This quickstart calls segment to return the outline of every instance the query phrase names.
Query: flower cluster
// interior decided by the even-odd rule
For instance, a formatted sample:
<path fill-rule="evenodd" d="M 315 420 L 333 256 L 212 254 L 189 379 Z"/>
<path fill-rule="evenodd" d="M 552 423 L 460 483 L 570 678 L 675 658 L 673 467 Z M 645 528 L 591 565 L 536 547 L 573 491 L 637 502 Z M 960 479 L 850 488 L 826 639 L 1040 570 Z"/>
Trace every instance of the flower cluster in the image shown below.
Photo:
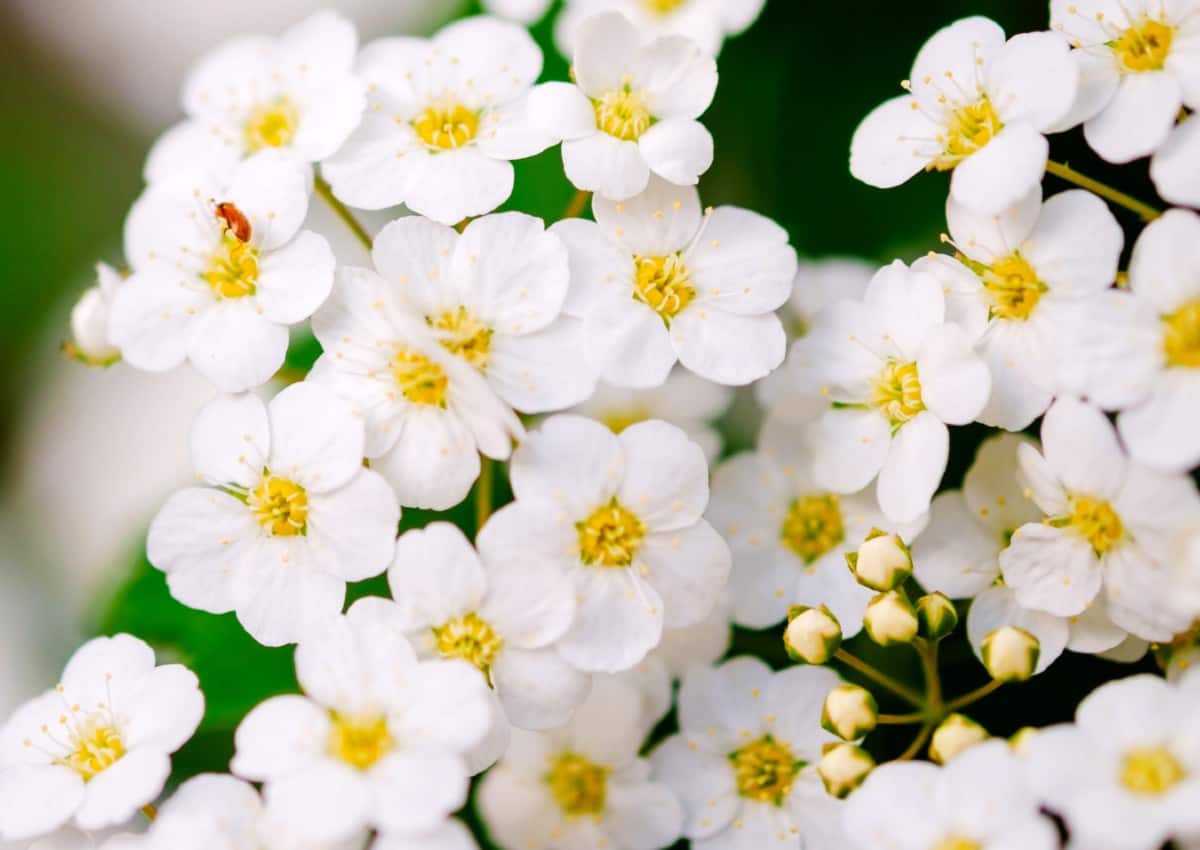
<path fill-rule="evenodd" d="M 68 354 L 87 365 L 199 371 L 219 394 L 197 414 L 189 441 L 197 482 L 170 497 L 150 524 L 146 554 L 179 604 L 236 619 L 264 647 L 293 646 L 298 693 L 271 694 L 237 725 L 229 771 L 171 783 L 171 757 L 203 722 L 198 678 L 129 635 L 93 639 L 73 656 L 57 688 L 25 704 L 0 730 L 0 839 L 119 850 L 218 846 L 244 850 L 472 850 L 478 837 L 455 815 L 470 804 L 498 845 L 513 850 L 657 850 L 685 838 L 701 850 L 1046 850 L 1063 846 L 1131 850 L 1200 843 L 1200 673 L 1185 672 L 1200 651 L 1200 214 L 1200 65 L 1200 1 L 1053 0 L 1048 30 L 1008 37 L 994 21 L 972 16 L 940 30 L 920 49 L 904 93 L 868 114 L 850 142 L 851 174 L 884 189 L 931 171 L 950 171 L 943 250 L 878 266 L 847 258 L 800 263 L 783 227 L 743 207 L 703 207 L 697 184 L 714 160 L 714 139 L 701 121 L 717 90 L 719 46 L 758 17 L 762 0 L 570 0 L 556 23 L 556 41 L 571 61 L 570 80 L 542 81 L 542 52 L 523 26 L 546 12 L 544 1 L 490 0 L 489 15 L 460 19 L 429 38 L 392 37 L 361 46 L 349 20 L 319 13 L 274 38 L 239 37 L 200 61 L 183 88 L 184 119 L 155 143 L 125 229 L 125 270 L 105 266 L 74 310 Z M 1006 686 L 1046 674 L 1065 651 L 1136 663 L 1152 648 L 1171 681 L 1147 672 L 1105 684 L 1080 702 L 1075 722 L 998 739 L 966 710 Z M 1097 155 L 1115 165 L 1146 157 L 1165 212 L 1050 158 L 1049 136 L 1078 129 Z M 559 222 L 507 209 L 518 161 L 557 146 L 575 198 Z M 345 264 L 306 222 L 313 202 L 326 203 L 365 250 L 360 265 Z M 763 414 L 755 448 L 726 457 L 714 419 L 755 402 Z M 946 478 L 952 445 L 978 434 L 962 485 Z M 944 647 L 963 638 L 980 663 L 950 671 Z M 742 637 L 771 628 L 794 665 Z M 387 210 L 376 233 L 354 211 Z M 476 521 L 443 515 L 471 498 Z M 138 836 L 123 831 L 140 810 L 151 825 Z M 320 345 L 315 361 L 296 354 L 300 337 Z M 916 727 L 899 748 L 882 728 Z M 1050 195 L 1047 174 L 1076 186 Z"/>

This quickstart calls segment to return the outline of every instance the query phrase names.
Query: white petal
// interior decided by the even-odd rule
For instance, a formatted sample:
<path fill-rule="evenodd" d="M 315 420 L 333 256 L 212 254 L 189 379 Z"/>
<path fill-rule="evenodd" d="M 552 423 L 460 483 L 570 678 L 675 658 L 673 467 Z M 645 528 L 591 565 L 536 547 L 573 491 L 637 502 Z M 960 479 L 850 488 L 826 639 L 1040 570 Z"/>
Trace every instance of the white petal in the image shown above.
<path fill-rule="evenodd" d="M 640 54 L 645 64 L 639 71 L 637 82 L 648 92 L 651 112 L 658 118 L 696 118 L 706 110 L 712 101 L 718 81 L 717 65 L 711 54 L 686 36 L 668 35 L 657 39 Z"/>
<path fill-rule="evenodd" d="M 825 698 L 830 690 L 841 682 L 839 676 L 831 669 L 809 666 L 795 666 L 777 673 L 769 682 L 761 710 L 765 715 L 773 734 L 787 743 L 797 758 L 811 763 L 818 761 L 824 745 L 834 740 L 832 736 L 820 728 L 820 719 Z"/>
<path fill-rule="evenodd" d="M 57 829 L 69 819 L 83 800 L 85 787 L 80 775 L 65 767 L 48 765 L 12 765 L 0 770 L 0 837 L 12 841 L 43 835 Z"/>
<path fill-rule="evenodd" d="M 1118 430 L 1131 455 L 1138 461 L 1161 469 L 1182 471 L 1200 465 L 1200 430 L 1193 426 L 1200 416 L 1200 380 L 1182 370 L 1170 370 L 1156 381 L 1146 402 L 1121 414 L 1117 419 Z"/>
<path fill-rule="evenodd" d="M 510 469 L 513 490 L 517 499 L 549 499 L 566 505 L 571 515 L 582 518 L 598 506 L 606 503 L 616 493 L 625 473 L 624 451 L 616 436 L 601 424 L 585 418 L 571 415 L 560 415 L 550 418 L 531 434 L 514 453 Z"/>
<path fill-rule="evenodd" d="M 1115 163 L 1125 163 L 1152 153 L 1167 139 L 1182 103 L 1180 85 L 1175 77 L 1163 71 L 1125 74 L 1113 97 L 1102 111 L 1084 125 L 1085 136 L 1090 146 L 1105 160 Z"/>
<path fill-rule="evenodd" d="M 448 753 L 466 753 L 482 741 L 489 730 L 493 718 L 492 696 L 477 669 L 463 661 L 423 661 L 409 672 L 406 683 L 408 690 L 403 699 L 403 712 L 398 719 L 401 732 L 410 747 L 441 756 Z"/>
<path fill-rule="evenodd" d="M 632 255 L 659 256 L 686 250 L 703 222 L 699 193 L 694 187 L 677 185 L 652 176 L 645 190 L 627 201 L 620 202 L 599 197 L 593 199 L 592 207 L 600 231 L 622 250 L 622 271 L 633 272 Z"/>
<path fill-rule="evenodd" d="M 712 611 L 728 578 L 731 566 L 731 558 L 727 543 L 702 519 L 694 525 L 669 532 L 649 535 L 641 544 L 633 567 L 658 593 L 664 606 L 665 626 L 679 628 L 697 623 Z"/>
<path fill-rule="evenodd" d="M 576 670 L 551 649 L 531 650 L 507 648 L 498 657 L 491 670 L 499 698 L 510 721 L 516 726 L 527 729 L 551 729 L 565 724 L 573 712 L 584 700 L 590 686 L 590 678 Z"/>
<path fill-rule="evenodd" d="M 409 837 L 401 834 L 393 833 L 378 837 L 372 845 L 375 850 L 477 850 L 477 845 L 471 833 L 461 821 L 451 819 L 431 832 Z M 490 0 L 494 3 L 499 0 Z"/>
<path fill-rule="evenodd" d="M 954 599 L 974 597 L 992 584 L 999 571 L 997 558 L 1003 542 L 997 533 L 975 521 L 962 494 L 954 490 L 936 495 L 932 502 L 930 524 L 914 542 L 912 548 L 915 573 L 923 588 L 932 591 L 939 591 Z"/>
<path fill-rule="evenodd" d="M 1066 647 L 1070 630 L 1067 620 L 1045 613 L 1024 608 L 1019 605 L 1012 590 L 1005 587 L 992 587 L 979 594 L 972 602 L 967 619 L 967 633 L 969 641 L 978 656 L 982 658 L 981 645 L 990 632 L 1005 626 L 1013 626 L 1029 632 L 1039 640 L 1039 654 L 1035 673 L 1042 673 L 1058 658 Z"/>
<path fill-rule="evenodd" d="M 607 382 L 620 386 L 653 387 L 661 385 L 666 379 L 677 358 L 670 335 L 660 316 L 651 309 L 627 296 L 608 295 L 593 306 L 584 319 L 584 344 L 588 359 Z M 687 313 L 681 313 L 674 321 L 680 321 Z"/>
<path fill-rule="evenodd" d="M 542 66 L 542 53 L 526 29 L 513 23 L 486 17 L 470 17 L 445 26 L 432 38 L 436 54 L 445 54 L 456 71 L 462 86 L 478 90 L 478 96 L 488 102 L 509 102 L 525 92 L 539 76 Z"/>
<path fill-rule="evenodd" d="M 1040 181 L 1045 170 L 1049 146 L 1045 138 L 1027 123 L 1022 122 L 1007 125 L 980 150 L 970 155 L 955 168 L 951 183 L 951 190 L 955 199 L 964 205 L 985 213 L 998 213 L 1020 200 Z"/>
<path fill-rule="evenodd" d="M 1169 202 L 1194 207 L 1200 207 L 1200 120 L 1185 120 L 1173 130 L 1167 140 L 1156 152 L 1151 162 L 1150 173 L 1159 195 Z"/>
<path fill-rule="evenodd" d="M 578 605 L 575 623 L 559 644 L 559 650 L 565 659 L 579 669 L 590 672 L 616 672 L 632 668 L 661 640 L 664 612 L 662 601 L 652 587 L 635 576 L 632 570 L 580 567 L 575 571 Z"/>
<path fill-rule="evenodd" d="M 1041 316 L 1025 321 L 995 321 L 979 346 L 979 353 L 991 377 L 991 392 L 983 409 L 976 417 L 982 423 L 1012 431 L 1022 430 L 1047 409 L 1054 394 L 1042 385 L 1047 377 L 1046 372 L 1054 368 L 1053 350 L 1047 350 L 1047 344 L 1054 344 L 1046 331 L 1053 323 L 1042 322 Z"/>
<path fill-rule="evenodd" d="M 328 711 L 306 698 L 295 694 L 270 698 L 252 710 L 239 725 L 235 737 L 236 751 L 230 767 L 239 776 L 256 781 L 263 781 L 284 778 L 297 772 L 324 754 L 331 727 Z"/>
<path fill-rule="evenodd" d="M 294 480 L 313 492 L 325 493 L 345 484 L 361 471 L 364 438 L 361 422 L 346 403 L 332 395 L 327 389 L 304 382 L 287 387 L 270 402 L 268 409 L 271 425 L 271 450 L 269 465 L 272 473 Z"/>
<path fill-rule="evenodd" d="M 330 493 L 310 494 L 306 533 L 316 559 L 323 569 L 348 581 L 361 581 L 381 573 L 392 559 L 400 513 L 394 492 L 381 475 L 371 470 L 361 470 L 345 485 Z"/>
<path fill-rule="evenodd" d="M 1021 246 L 1022 255 L 1035 267 L 1039 279 L 1057 294 L 1083 295 L 1107 289 L 1115 280 L 1124 240 L 1121 227 L 1106 204 L 1096 196 L 1083 190 L 1070 190 L 1051 197 L 1043 206 L 1035 228 L 1028 242 Z"/>
<path fill-rule="evenodd" d="M 901 426 L 893 439 L 883 466 L 879 473 L 878 494 L 880 506 L 886 516 L 894 522 L 910 522 L 928 510 L 933 495 L 936 491 L 946 467 L 949 445 L 948 428 L 930 412 L 924 411 Z"/>
<path fill-rule="evenodd" d="M 541 331 L 520 336 L 494 336 L 490 343 L 487 374 L 489 384 L 504 401 L 523 413 L 537 413 L 564 409 L 589 398 L 595 389 L 596 379 L 595 370 L 587 360 L 581 338 L 582 326 L 581 320 L 564 316 Z"/>
<path fill-rule="evenodd" d="M 1085 47 L 1072 49 L 1069 56 L 1079 69 L 1079 87 L 1072 107 L 1061 119 L 1045 130 L 1049 133 L 1056 133 L 1069 130 L 1094 117 L 1109 103 L 1121 80 L 1119 65 L 1108 50 L 1091 50 Z M 1056 5 L 1059 0 L 1052 0 Z"/>
<path fill-rule="evenodd" d="M 1126 477 L 1126 460 L 1117 439 L 1116 432 L 1105 416 L 1095 408 L 1073 399 L 1064 398 L 1057 401 L 1049 410 L 1043 420 L 1041 434 L 1045 457 L 1064 487 L 1070 492 L 1086 494 L 1094 498 L 1111 499 L 1115 497 Z"/>
<path fill-rule="evenodd" d="M 1160 313 L 1171 313 L 1189 301 L 1200 298 L 1200 287 L 1197 283 L 1197 274 L 1200 270 L 1200 216 L 1191 211 L 1169 210 L 1163 216 L 1146 226 L 1134 247 L 1130 263 L 1130 286 L 1135 294 L 1152 302 Z"/>
<path fill-rule="evenodd" d="M 680 837 L 684 818 L 681 803 L 666 786 L 658 783 L 620 784 L 614 783 L 609 792 L 604 827 L 623 847 L 668 847 Z"/>
<path fill-rule="evenodd" d="M 197 322 L 195 314 L 211 300 L 207 296 L 192 289 L 177 274 L 153 268 L 130 277 L 118 291 L 114 299 L 110 318 L 109 333 L 113 343 L 121 349 L 122 356 L 135 368 L 158 372 L 166 371 L 179 365 L 185 358 Z"/>
<path fill-rule="evenodd" d="M 535 87 L 530 93 L 527 107 L 530 121 L 538 129 L 560 140 L 583 138 L 596 132 L 596 119 L 594 107 L 585 94 L 575 84 L 563 82 L 548 82 Z"/>
<path fill-rule="evenodd" d="M 75 815 L 75 823 L 83 830 L 95 830 L 121 824 L 130 819 L 141 807 L 150 803 L 161 793 L 171 769 L 169 757 L 160 750 L 147 747 L 130 751 L 108 768 L 100 772 L 87 783 L 83 801 Z"/>
<path fill-rule="evenodd" d="M 269 453 L 270 437 L 266 406 L 260 398 L 250 393 L 232 396 L 221 396 L 208 403 L 199 411 L 192 426 L 190 443 L 192 464 L 199 476 L 211 484 L 237 484 L 243 487 L 251 487 L 259 479 Z"/>
<path fill-rule="evenodd" d="M 592 135 L 563 142 L 562 151 L 564 169 L 569 181 L 579 189 L 593 191 L 602 196 L 614 200 L 628 199 L 645 189 L 650 177 L 650 170 L 636 142 L 618 139 L 603 132 L 598 132 Z"/>
<path fill-rule="evenodd" d="M 330 184 L 334 195 L 341 201 L 355 208 L 373 210 L 393 206 L 404 201 L 415 174 L 426 166 L 432 157 L 421 145 L 411 126 L 397 124 L 392 116 L 368 110 L 359 128 L 352 134 L 339 151 L 322 163 L 321 174 Z"/>
<path fill-rule="evenodd" d="M 500 544 L 494 533 L 478 534 L 481 557 L 487 569 L 488 594 L 478 612 L 496 629 L 507 645 L 525 649 L 540 649 L 551 645 L 563 635 L 572 623 L 576 606 L 574 590 L 568 575 L 549 559 L 525 546 L 516 551 Z"/>
<path fill-rule="evenodd" d="M 1056 33 L 1038 32 L 1015 35 L 998 51 L 986 72 L 986 88 L 997 112 L 1004 123 L 1023 121 L 1044 132 L 1062 120 L 1073 106 L 1080 84 L 1080 70 L 1070 56 L 1068 42 Z"/>
<path fill-rule="evenodd" d="M 870 281 L 864 299 L 867 309 L 877 321 L 884 336 L 906 357 L 914 357 L 926 336 L 944 322 L 945 310 L 944 293 L 937 279 L 927 274 L 910 270 L 901 261 L 897 260 L 879 270 Z"/>
<path fill-rule="evenodd" d="M 288 824 L 297 834 L 303 835 L 306 841 L 330 844 L 348 839 L 365 828 L 369 823 L 372 795 L 366 790 L 370 787 L 358 771 L 346 765 L 328 759 L 308 766 L 299 772 L 286 775 L 268 784 L 265 789 L 266 811 L 269 820 Z"/>
<path fill-rule="evenodd" d="M 624 286 L 623 292 L 632 293 L 633 264 L 631 253 L 616 241 L 605 237 L 596 222 L 573 218 L 559 221 L 550 230 L 561 238 L 568 250 L 570 273 L 570 287 L 563 312 L 576 317 L 585 316 L 598 297 L 612 286 Z M 603 201 L 593 198 L 593 209 L 599 213 Z M 695 229 L 683 237 L 682 245 Z"/>
<path fill-rule="evenodd" d="M 713 140 L 708 130 L 697 121 L 686 118 L 669 118 L 658 122 L 639 138 L 637 144 L 643 159 L 652 172 L 670 182 L 681 185 L 695 185 L 701 175 L 707 171 L 713 160 Z"/>
<path fill-rule="evenodd" d="M 680 798 L 685 814 L 683 829 L 685 835 L 693 839 L 701 839 L 725 829 L 733 819 L 740 806 L 740 800 L 736 792 L 734 773 L 724 761 L 723 755 L 717 755 L 688 746 L 686 732 L 670 737 L 654 750 L 651 757 L 654 765 L 654 775 L 668 786 Z"/>
<path fill-rule="evenodd" d="M 1042 203 L 1042 192 L 1040 183 L 1012 206 L 996 214 L 982 214 L 960 203 L 951 196 L 946 201 L 946 215 L 949 231 L 956 245 L 971 258 L 989 264 L 1008 257 L 1020 248 L 1033 230 L 1038 221 Z"/>
<path fill-rule="evenodd" d="M 143 641 L 128 634 L 119 634 L 109 638 L 102 637 L 90 640 L 74 653 L 64 669 L 61 680 L 64 687 L 63 698 L 67 704 L 96 705 L 131 705 L 138 689 L 155 667 L 154 651 Z"/>
<path fill-rule="evenodd" d="M 307 213 L 308 190 L 306 173 L 292 159 L 278 151 L 267 149 L 254 155 L 240 163 L 232 174 L 225 195 L 215 200 L 233 202 L 251 222 L 253 242 L 264 252 L 273 252 L 289 242 L 296 234 Z"/>
<path fill-rule="evenodd" d="M 716 668 L 693 668 L 685 677 L 680 688 L 678 702 L 680 728 L 684 733 L 710 739 L 713 747 L 719 750 L 738 740 L 738 734 L 744 730 L 752 737 L 762 730 L 763 716 L 767 713 L 763 706 L 763 701 L 773 675 L 771 669 L 759 659 L 748 656 L 742 656 L 725 662 Z"/>
<path fill-rule="evenodd" d="M 324 237 L 310 231 L 302 231 L 289 244 L 262 257 L 254 300 L 262 307 L 264 316 L 274 322 L 286 325 L 296 324 L 312 315 L 328 297 L 333 285 L 335 260 L 333 253 Z"/>
<path fill-rule="evenodd" d="M 383 760 L 372 772 L 371 777 L 375 792 L 373 819 L 383 831 L 419 833 L 436 828 L 446 817 L 465 803 L 467 794 L 467 775 L 461 760 L 439 754 L 422 755 L 402 753 Z"/>
<path fill-rule="evenodd" d="M 418 406 L 407 412 L 391 449 L 381 456 L 372 459 L 372 467 L 381 473 L 394 488 L 401 505 L 445 511 L 462 501 L 479 474 L 480 468 L 479 452 L 474 437 L 460 417 L 453 412 L 430 406 Z"/>
<path fill-rule="evenodd" d="M 410 210 L 444 224 L 453 224 L 469 217 L 478 216 L 491 212 L 507 200 L 512 191 L 514 175 L 513 166 L 506 160 L 492 159 L 473 146 L 443 151 L 428 157 L 421 168 L 413 170 L 404 201 Z"/>
<path fill-rule="evenodd" d="M 851 144 L 850 170 L 853 176 L 865 183 L 880 188 L 891 188 L 901 185 L 923 169 L 934 158 L 939 128 L 923 115 L 915 98 L 908 94 L 887 101 L 874 109 L 860 124 L 854 134 Z"/>
<path fill-rule="evenodd" d="M 694 306 L 676 316 L 670 327 L 671 340 L 683 365 L 703 378 L 725 385 L 742 386 L 764 377 L 781 364 L 786 353 L 786 336 L 779 318 L 771 312 L 764 315 L 744 316 L 730 313 L 716 307 Z"/>
<path fill-rule="evenodd" d="M 573 66 L 576 79 L 581 89 L 590 97 L 599 97 L 607 90 L 620 88 L 624 75 L 634 70 L 637 54 L 642 43 L 642 38 L 632 23 L 622 15 L 614 12 L 592 16 L 581 26 L 575 37 Z"/>
<path fill-rule="evenodd" d="M 1108 615 L 1116 625 L 1136 636 L 1151 642 L 1166 642 L 1189 627 L 1190 616 L 1182 616 L 1169 605 L 1170 592 L 1165 570 L 1137 542 L 1128 542 L 1108 552 L 1104 561 L 1105 601 Z"/>
<path fill-rule="evenodd" d="M 797 266 L 795 252 L 789 245 L 786 231 L 770 219 L 742 208 L 721 206 L 709 214 L 703 226 L 703 237 L 686 255 L 686 262 L 699 298 L 726 312 L 751 315 L 778 309 L 789 297 Z"/>
<path fill-rule="evenodd" d="M 246 556 L 241 569 L 234 571 L 233 598 L 239 622 L 259 642 L 268 646 L 278 646 L 299 641 L 309 629 L 341 610 L 345 594 L 345 582 L 339 578 L 316 570 L 302 536 L 296 544 L 282 543 L 279 538 L 261 541 L 258 549 Z"/>
<path fill-rule="evenodd" d="M 621 432 L 618 438 L 625 455 L 625 474 L 617 495 L 621 503 L 633 511 L 653 531 L 669 531 L 693 525 L 701 518 L 708 501 L 708 472 L 703 452 L 680 428 L 660 420 L 651 420 L 632 425 Z"/>
<path fill-rule="evenodd" d="M 1084 612 L 1068 619 L 1069 633 L 1068 647 L 1072 652 L 1096 654 L 1111 650 L 1129 637 L 1126 631 L 1113 623 L 1107 611 L 1102 594 L 1096 598 Z"/>
<path fill-rule="evenodd" d="M 855 635 L 861 630 L 867 606 L 878 593 L 859 584 L 846 567 L 844 556 L 849 546 L 842 546 L 833 550 L 801 572 L 792 567 L 792 590 L 781 598 L 777 589 L 772 595 L 783 612 L 772 621 L 777 622 L 786 615 L 788 606 L 794 604 L 815 607 L 825 604 L 839 621 L 844 637 L 849 638 Z M 861 539 L 865 532 L 852 535 L 855 540 Z M 878 526 L 885 525 L 883 518 L 879 517 Z"/>
<path fill-rule="evenodd" d="M 195 368 L 225 392 L 238 392 L 256 387 L 266 382 L 283 364 L 288 345 L 288 329 L 266 319 L 247 297 L 216 302 L 197 317 L 188 346 L 188 356 Z"/>
<path fill-rule="evenodd" d="M 969 509 L 975 521 L 996 532 L 997 538 L 1009 534 L 1021 525 L 1041 519 L 1042 515 L 1025 489 L 1018 464 L 1022 445 L 1034 449 L 1033 441 L 1021 435 L 1000 434 L 987 439 L 981 444 L 974 460 L 964 479 L 963 492 Z"/>
<path fill-rule="evenodd" d="M 157 667 L 142 680 L 137 693 L 135 707 L 129 710 L 129 719 L 122 730 L 125 744 L 131 750 L 142 748 L 172 753 L 181 748 L 195 732 L 204 714 L 205 704 L 196 675 L 182 665 L 170 664 Z"/>
<path fill-rule="evenodd" d="M 1030 523 L 1015 531 L 1010 545 L 1000 555 L 1000 564 L 1005 583 L 1015 591 L 1017 603 L 1024 607 L 1063 617 L 1080 614 L 1096 596 L 1101 587 L 1102 575 L 1094 552 L 1086 540 L 1070 531 L 1039 523 Z"/>
<path fill-rule="evenodd" d="M 479 558 L 464 535 L 457 527 L 445 522 L 435 522 L 423 529 L 416 529 L 405 532 L 396 543 L 394 560 L 388 570 L 388 584 L 407 630 L 416 631 L 438 626 L 455 617 L 477 610 L 482 602 L 487 586 L 487 580 Z"/>
<path fill-rule="evenodd" d="M 947 324 L 936 329 L 925 338 L 918 352 L 917 365 L 923 402 L 943 422 L 954 425 L 962 425 L 971 422 L 983 409 L 991 393 L 991 378 L 987 366 L 974 352 L 965 332 L 956 326 Z"/>
<path fill-rule="evenodd" d="M 935 102 L 943 90 L 941 80 L 954 78 L 959 86 L 966 86 L 977 79 L 980 66 L 986 67 L 1005 43 L 1004 30 L 995 22 L 980 15 L 958 20 L 935 33 L 921 48 L 914 62 L 912 76 L 913 88 L 917 95 Z"/>
<path fill-rule="evenodd" d="M 840 493 L 854 493 L 866 487 L 880 471 L 888 457 L 892 440 L 888 421 L 875 410 L 833 409 L 824 414 L 810 432 L 813 443 L 813 478 L 819 485 Z"/>

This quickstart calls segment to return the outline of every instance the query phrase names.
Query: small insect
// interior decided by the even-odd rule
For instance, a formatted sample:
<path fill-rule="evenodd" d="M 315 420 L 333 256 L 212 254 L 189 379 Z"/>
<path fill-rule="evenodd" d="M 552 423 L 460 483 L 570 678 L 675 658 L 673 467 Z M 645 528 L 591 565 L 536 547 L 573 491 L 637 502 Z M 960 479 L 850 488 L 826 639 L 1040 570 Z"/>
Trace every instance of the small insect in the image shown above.
<path fill-rule="evenodd" d="M 230 202 L 216 203 L 216 215 L 223 223 L 226 230 L 232 234 L 235 238 L 244 243 L 249 241 L 251 236 L 251 225 L 247 218 L 237 206 Z"/>

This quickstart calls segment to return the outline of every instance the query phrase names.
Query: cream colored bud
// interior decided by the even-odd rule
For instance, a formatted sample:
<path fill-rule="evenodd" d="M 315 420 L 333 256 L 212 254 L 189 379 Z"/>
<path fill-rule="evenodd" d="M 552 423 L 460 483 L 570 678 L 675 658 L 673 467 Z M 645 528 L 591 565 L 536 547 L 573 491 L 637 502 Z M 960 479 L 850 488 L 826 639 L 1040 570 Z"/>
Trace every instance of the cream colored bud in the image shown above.
<path fill-rule="evenodd" d="M 818 766 L 817 771 L 823 782 L 828 793 L 836 798 L 844 798 L 860 785 L 875 767 L 875 761 L 864 749 L 849 743 L 838 743 L 827 748 Z"/>
<path fill-rule="evenodd" d="M 825 605 L 817 607 L 794 606 L 789 612 L 789 622 L 784 635 L 785 648 L 792 659 L 804 663 L 817 665 L 826 663 L 839 648 L 842 638 L 842 632 L 839 622 Z"/>
<path fill-rule="evenodd" d="M 956 628 L 959 618 L 953 602 L 939 591 L 921 597 L 916 604 L 919 623 L 919 634 L 929 640 L 938 641 L 949 635 Z"/>
<path fill-rule="evenodd" d="M 1022 753 L 1039 731 L 1037 727 L 1027 726 L 1021 728 L 1009 738 L 1009 744 L 1013 751 L 1019 754 Z"/>
<path fill-rule="evenodd" d="M 945 764 L 959 754 L 989 738 L 987 731 L 979 724 L 962 714 L 955 713 L 946 717 L 934 731 L 929 748 L 929 756 L 936 763 Z"/>
<path fill-rule="evenodd" d="M 109 317 L 113 298 L 121 281 L 120 273 L 104 263 L 98 263 L 97 268 L 97 285 L 85 291 L 72 309 L 70 322 L 73 339 L 63 345 L 64 352 L 72 358 L 91 366 L 108 366 L 120 359 L 120 352 L 111 342 L 108 335 Z"/>
<path fill-rule="evenodd" d="M 1035 673 L 1040 652 L 1040 643 L 1034 635 L 1024 629 L 1013 626 L 1004 626 L 987 634 L 982 642 L 981 651 L 983 662 L 989 673 L 995 679 L 1002 682 L 1014 682 L 1028 680 Z"/>
<path fill-rule="evenodd" d="M 910 549 L 898 535 L 884 532 L 873 528 L 856 552 L 846 554 L 848 566 L 858 582 L 866 587 L 882 592 L 896 589 L 911 575 L 913 567 Z"/>
<path fill-rule="evenodd" d="M 822 711 L 821 724 L 823 728 L 846 741 L 857 740 L 869 733 L 876 727 L 878 716 L 878 706 L 874 697 L 867 689 L 851 684 L 842 684 L 832 689 L 826 697 Z"/>
<path fill-rule="evenodd" d="M 917 636 L 919 624 L 916 610 L 908 599 L 903 593 L 894 590 L 877 595 L 868 605 L 864 618 L 864 626 L 872 640 L 881 646 L 909 643 Z"/>

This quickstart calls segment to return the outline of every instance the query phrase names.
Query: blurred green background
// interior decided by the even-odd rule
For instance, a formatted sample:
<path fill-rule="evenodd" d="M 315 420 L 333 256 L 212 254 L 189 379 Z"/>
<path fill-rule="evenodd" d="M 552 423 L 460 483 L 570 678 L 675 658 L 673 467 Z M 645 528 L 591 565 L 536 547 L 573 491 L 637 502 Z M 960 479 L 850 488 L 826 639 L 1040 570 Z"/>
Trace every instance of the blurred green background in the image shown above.
<path fill-rule="evenodd" d="M 153 383 L 119 366 L 105 373 L 90 372 L 55 355 L 74 296 L 89 283 L 96 259 L 119 264 L 123 215 L 141 189 L 140 164 L 154 136 L 173 119 L 169 101 L 146 90 L 175 90 L 182 79 L 180 54 L 197 55 L 207 42 L 179 44 L 201 4 L 179 0 L 157 3 L 6 0 L 0 19 L 0 167 L 4 204 L 0 211 L 0 254 L 6 266 L 0 315 L 0 443 L 5 481 L 0 519 L 0 606 L 22 611 L 0 635 L 8 674 L 25 662 L 24 678 L 0 683 L 0 710 L 47 683 L 80 634 L 129 629 L 198 669 L 211 704 L 201 733 L 178 760 L 182 774 L 226 767 L 236 720 L 264 696 L 294 687 L 288 650 L 264 650 L 245 637 L 232 619 L 189 612 L 168 598 L 162 578 L 139 555 L 145 526 L 161 498 L 182 480 L 189 414 L 212 392 L 180 376 Z M 853 4 L 768 0 L 763 16 L 748 33 L 725 44 L 716 101 L 704 119 L 716 139 L 716 161 L 700 186 L 706 203 L 749 206 L 783 223 L 802 255 L 852 254 L 873 260 L 910 259 L 938 245 L 947 176 L 926 175 L 887 193 L 856 183 L 847 171 L 849 139 L 858 121 L 876 104 L 896 94 L 922 41 L 938 27 L 967 14 L 989 14 L 1011 33 L 1046 27 L 1046 0 L 859 1 Z M 979 705 L 978 717 L 997 733 L 1069 718 L 1080 696 L 1104 678 L 1130 669 L 1067 655 L 1048 677 L 1004 690 Z M 460 11 L 462 3 L 357 0 L 338 3 L 372 35 L 425 30 Z M 556 218 L 572 194 L 555 150 L 520 164 L 511 207 Z M 231 5 L 253 17 L 253 28 L 234 15 L 219 23 L 228 30 L 272 32 L 300 18 L 314 3 L 243 0 Z M 1144 162 L 1123 169 L 1118 178 L 1086 151 L 1077 132 L 1054 140 L 1054 155 L 1151 198 Z M 949 644 L 945 661 L 965 690 L 986 678 L 964 643 Z M 957 485 L 984 430 L 957 429 L 947 484 Z M 783 661 L 777 633 L 739 633 L 735 645 Z M 545 79 L 565 79 L 566 63 L 553 49 L 548 20 L 533 30 L 546 51 Z M 903 650 L 884 659 L 902 675 L 915 676 L 915 666 Z M 883 753 L 904 748 L 906 732 L 879 739 Z M 415 511 L 406 513 L 406 525 L 420 525 L 428 518 Z M 161 40 L 158 52 L 139 49 Z"/>

